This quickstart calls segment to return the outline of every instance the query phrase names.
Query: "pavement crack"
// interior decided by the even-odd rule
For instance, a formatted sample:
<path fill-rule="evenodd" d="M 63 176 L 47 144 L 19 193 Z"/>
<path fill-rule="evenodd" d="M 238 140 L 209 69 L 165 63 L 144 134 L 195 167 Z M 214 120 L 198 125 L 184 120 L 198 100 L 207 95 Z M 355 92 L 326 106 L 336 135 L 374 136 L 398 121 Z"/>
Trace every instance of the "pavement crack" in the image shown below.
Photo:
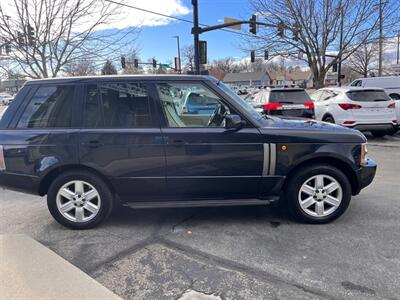
<path fill-rule="evenodd" d="M 277 284 L 289 286 L 299 289 L 305 292 L 321 298 L 329 299 L 333 299 L 333 297 L 327 293 L 321 290 L 312 287 L 304 286 L 292 281 L 281 278 L 273 274 L 267 272 L 263 270 L 257 269 L 238 262 L 223 258 L 180 244 L 164 238 L 160 238 L 157 242 L 158 243 L 178 252 L 179 252 L 193 258 L 201 260 L 207 263 L 238 272 L 250 275 L 265 281 Z"/>

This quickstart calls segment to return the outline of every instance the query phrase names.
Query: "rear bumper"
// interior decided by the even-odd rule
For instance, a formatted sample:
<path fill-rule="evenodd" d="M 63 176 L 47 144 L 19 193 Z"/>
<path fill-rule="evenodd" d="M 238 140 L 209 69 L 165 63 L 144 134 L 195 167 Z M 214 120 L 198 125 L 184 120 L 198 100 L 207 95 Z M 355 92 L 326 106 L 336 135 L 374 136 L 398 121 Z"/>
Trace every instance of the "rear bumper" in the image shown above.
<path fill-rule="evenodd" d="M 376 173 L 377 166 L 376 162 L 371 159 L 367 159 L 367 164 L 362 166 L 361 168 L 356 171 L 357 181 L 357 186 L 353 193 L 355 195 L 359 194 L 361 190 L 369 185 L 370 185 L 374 178 Z"/>
<path fill-rule="evenodd" d="M 20 192 L 37 195 L 39 194 L 39 187 L 40 183 L 38 177 L 30 176 L 29 175 L 15 174 L 4 172 L 0 172 L 0 187 Z"/>
<path fill-rule="evenodd" d="M 381 123 L 377 124 L 368 124 L 342 125 L 349 128 L 356 129 L 360 131 L 372 131 L 370 130 L 377 131 L 391 131 L 398 127 L 397 123 Z"/>

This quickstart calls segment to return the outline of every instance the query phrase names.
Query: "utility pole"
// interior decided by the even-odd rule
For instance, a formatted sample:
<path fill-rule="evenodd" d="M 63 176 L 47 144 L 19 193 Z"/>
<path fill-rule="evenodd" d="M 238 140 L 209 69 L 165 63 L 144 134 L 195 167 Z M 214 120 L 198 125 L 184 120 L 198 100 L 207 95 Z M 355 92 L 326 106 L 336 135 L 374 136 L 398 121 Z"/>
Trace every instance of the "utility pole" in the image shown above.
<path fill-rule="evenodd" d="M 341 85 L 341 77 L 342 57 L 343 39 L 344 21 L 344 10 L 342 5 L 340 8 L 340 16 L 341 20 L 340 29 L 340 40 L 339 53 L 338 60 L 339 58 L 338 65 L 338 74 L 337 81 L 339 88 Z"/>
<path fill-rule="evenodd" d="M 200 67 L 199 46 L 199 28 L 198 7 L 198 0 L 192 0 L 193 10 L 193 24 L 194 48 L 194 59 L 195 69 L 194 71 L 196 75 L 200 75 Z"/>
<path fill-rule="evenodd" d="M 400 30 L 398 30 L 397 35 L 397 65 L 399 65 L 400 53 Z"/>
<path fill-rule="evenodd" d="M 379 55 L 378 76 L 382 76 L 382 61 L 383 43 L 383 27 L 382 4 L 382 0 L 379 0 Z"/>
<path fill-rule="evenodd" d="M 179 69 L 178 71 L 180 75 L 181 73 L 181 61 L 180 46 L 180 41 L 179 36 L 174 36 L 172 37 L 177 39 L 177 45 L 178 55 Z"/>

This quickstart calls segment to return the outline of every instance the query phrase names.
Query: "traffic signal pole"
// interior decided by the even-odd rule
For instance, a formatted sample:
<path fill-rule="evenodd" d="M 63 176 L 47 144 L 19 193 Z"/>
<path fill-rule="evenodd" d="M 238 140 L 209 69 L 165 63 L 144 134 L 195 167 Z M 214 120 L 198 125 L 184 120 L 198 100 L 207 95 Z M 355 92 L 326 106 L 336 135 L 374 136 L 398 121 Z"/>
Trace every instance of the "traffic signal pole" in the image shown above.
<path fill-rule="evenodd" d="M 196 75 L 200 75 L 200 66 L 199 45 L 199 30 L 198 9 L 198 0 L 192 0 L 193 10 L 193 23 L 194 25 L 192 31 L 194 38 L 194 61 L 195 69 L 194 71 Z"/>
<path fill-rule="evenodd" d="M 275 27 L 275 25 L 261 22 L 257 22 L 255 14 L 252 16 L 250 20 L 242 21 L 237 21 L 216 25 L 213 26 L 199 27 L 198 4 L 198 0 L 192 0 L 193 12 L 193 24 L 192 33 L 194 37 L 194 74 L 199 75 L 200 73 L 200 48 L 199 35 L 202 33 L 214 30 L 230 27 L 235 25 L 246 24 L 250 24 L 250 33 L 256 34 L 257 29 L 256 26 L 261 25 L 271 27 Z"/>

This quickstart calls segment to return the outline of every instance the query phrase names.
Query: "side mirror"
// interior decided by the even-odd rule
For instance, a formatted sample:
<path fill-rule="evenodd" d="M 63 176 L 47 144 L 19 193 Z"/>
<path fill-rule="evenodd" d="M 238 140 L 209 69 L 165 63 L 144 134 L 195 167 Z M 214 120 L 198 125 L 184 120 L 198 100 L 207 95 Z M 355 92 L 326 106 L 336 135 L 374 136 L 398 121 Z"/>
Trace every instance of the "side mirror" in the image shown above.
<path fill-rule="evenodd" d="M 246 123 L 244 120 L 243 121 L 239 115 L 233 115 L 229 114 L 225 116 L 225 129 L 230 130 L 238 130 L 242 128 Z"/>

